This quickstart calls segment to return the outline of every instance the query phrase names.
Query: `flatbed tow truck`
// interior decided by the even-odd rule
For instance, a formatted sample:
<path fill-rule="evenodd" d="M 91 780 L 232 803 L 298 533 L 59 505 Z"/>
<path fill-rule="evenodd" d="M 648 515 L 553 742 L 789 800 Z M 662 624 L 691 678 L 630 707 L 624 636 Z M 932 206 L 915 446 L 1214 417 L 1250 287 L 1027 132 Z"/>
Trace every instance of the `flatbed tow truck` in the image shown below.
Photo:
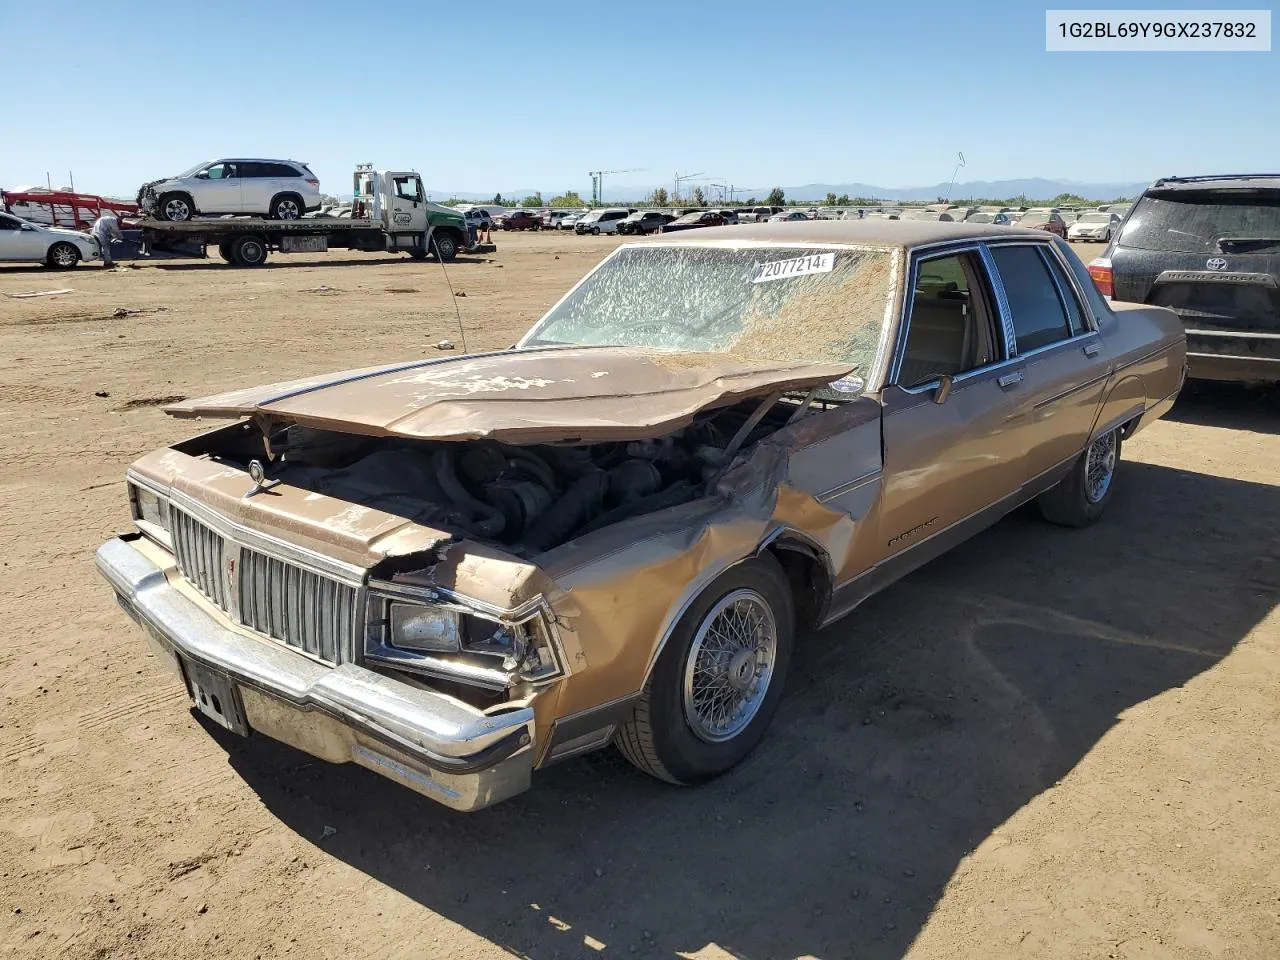
<path fill-rule="evenodd" d="M 494 244 L 471 244 L 463 215 L 454 209 L 427 200 L 418 172 L 376 171 L 368 164 L 361 164 L 354 173 L 351 217 L 309 217 L 287 220 L 231 216 L 172 222 L 150 218 L 140 221 L 145 249 L 171 241 L 196 242 L 206 256 L 208 246 L 215 246 L 224 261 L 235 266 L 262 266 L 272 250 L 284 253 L 314 253 L 336 248 L 370 251 L 401 251 L 418 260 L 433 254 L 440 262 L 452 262 L 460 252 L 479 254 L 497 251 Z"/>

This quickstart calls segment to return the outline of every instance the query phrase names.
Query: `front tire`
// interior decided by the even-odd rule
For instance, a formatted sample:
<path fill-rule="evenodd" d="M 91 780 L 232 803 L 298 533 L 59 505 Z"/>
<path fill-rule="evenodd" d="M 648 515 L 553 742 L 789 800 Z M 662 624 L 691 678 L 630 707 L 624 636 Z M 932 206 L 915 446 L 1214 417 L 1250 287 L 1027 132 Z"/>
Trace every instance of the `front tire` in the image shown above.
<path fill-rule="evenodd" d="M 81 258 L 80 252 L 73 244 L 65 242 L 59 242 L 52 245 L 47 254 L 46 261 L 47 266 L 54 269 L 70 269 L 75 267 Z"/>
<path fill-rule="evenodd" d="M 161 219 L 171 222 L 184 222 L 192 219 L 195 212 L 194 204 L 190 196 L 182 193 L 166 193 L 161 196 L 156 204 Z"/>
<path fill-rule="evenodd" d="M 1089 526 L 1100 518 L 1114 491 L 1116 471 L 1119 465 L 1121 445 L 1121 429 L 1117 428 L 1095 438 L 1072 466 L 1069 474 L 1051 489 L 1040 495 L 1037 501 L 1043 517 L 1053 524 L 1078 528 Z"/>
<path fill-rule="evenodd" d="M 236 263 L 231 245 L 225 242 L 218 244 L 217 249 L 220 256 L 227 263 L 232 264 Z"/>
<path fill-rule="evenodd" d="M 459 249 L 458 241 L 450 232 L 435 233 L 431 238 L 432 249 L 440 262 L 452 262 L 456 259 Z"/>
<path fill-rule="evenodd" d="M 757 746 L 780 703 L 795 633 L 794 612 L 789 583 L 774 559 L 764 555 L 736 565 L 707 587 L 680 619 L 658 659 L 629 720 L 624 723 L 616 739 L 620 752 L 642 772 L 674 784 L 693 784 L 719 776 L 743 760 Z"/>
<path fill-rule="evenodd" d="M 593 227 L 590 231 L 592 235 L 596 236 L 600 235 L 601 231 L 599 227 Z"/>

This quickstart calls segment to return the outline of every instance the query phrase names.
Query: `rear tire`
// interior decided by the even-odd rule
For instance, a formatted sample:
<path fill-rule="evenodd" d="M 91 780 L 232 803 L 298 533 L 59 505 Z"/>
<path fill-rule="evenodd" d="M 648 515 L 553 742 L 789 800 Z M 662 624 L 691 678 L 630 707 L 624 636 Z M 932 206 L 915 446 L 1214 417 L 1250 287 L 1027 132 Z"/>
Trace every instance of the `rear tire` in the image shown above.
<path fill-rule="evenodd" d="M 52 245 L 47 253 L 46 262 L 47 266 L 54 269 L 70 269 L 75 267 L 81 258 L 80 252 L 73 244 L 65 242 L 59 242 Z"/>
<path fill-rule="evenodd" d="M 269 207 L 269 218 L 277 220 L 293 220 L 301 218 L 305 210 L 305 205 L 300 196 L 293 194 L 284 194 L 274 197 Z"/>
<path fill-rule="evenodd" d="M 1038 497 L 1037 502 L 1043 517 L 1050 522 L 1058 525 L 1079 528 L 1089 526 L 1100 518 L 1114 491 L 1116 471 L 1119 465 L 1121 446 L 1121 428 L 1116 428 L 1101 436 L 1095 438 L 1072 466 L 1069 474 L 1053 487 Z"/>
<path fill-rule="evenodd" d="M 672 631 L 634 708 L 615 739 L 621 754 L 644 773 L 674 784 L 693 784 L 719 776 L 744 759 L 762 738 L 782 696 L 794 638 L 794 610 L 788 581 L 776 561 L 766 555 L 740 563 L 718 578 L 697 597 Z"/>
<path fill-rule="evenodd" d="M 217 249 L 220 256 L 224 261 L 230 264 L 236 263 L 231 245 L 225 242 L 218 244 Z"/>
<path fill-rule="evenodd" d="M 255 267 L 264 265 L 267 261 L 268 251 L 266 242 L 260 237 L 250 235 L 239 237 L 232 241 L 230 246 L 233 262 L 240 266 Z"/>
<path fill-rule="evenodd" d="M 181 193 L 167 193 L 160 196 L 156 208 L 160 218 L 170 222 L 185 222 L 191 220 L 195 213 L 194 203 L 189 195 Z"/>

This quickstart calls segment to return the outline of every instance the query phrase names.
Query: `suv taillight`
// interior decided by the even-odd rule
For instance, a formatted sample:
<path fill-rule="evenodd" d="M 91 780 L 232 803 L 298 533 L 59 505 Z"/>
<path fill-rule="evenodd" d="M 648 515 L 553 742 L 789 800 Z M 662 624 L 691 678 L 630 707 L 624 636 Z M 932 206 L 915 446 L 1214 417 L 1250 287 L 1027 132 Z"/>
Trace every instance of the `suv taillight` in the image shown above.
<path fill-rule="evenodd" d="M 1114 297 L 1114 274 L 1111 259 L 1099 257 L 1089 263 L 1087 268 L 1090 276 L 1101 294 L 1106 297 Z"/>
<path fill-rule="evenodd" d="M 305 182 L 312 186 L 317 188 L 319 187 L 319 183 L 318 179 L 311 178 L 307 178 Z"/>

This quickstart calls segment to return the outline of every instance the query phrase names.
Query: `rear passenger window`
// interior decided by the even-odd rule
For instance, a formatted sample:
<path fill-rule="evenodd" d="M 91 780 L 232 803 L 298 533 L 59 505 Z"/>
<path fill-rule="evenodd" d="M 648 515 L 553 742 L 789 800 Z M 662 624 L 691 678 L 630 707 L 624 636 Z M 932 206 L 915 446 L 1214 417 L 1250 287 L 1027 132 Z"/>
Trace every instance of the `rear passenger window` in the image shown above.
<path fill-rule="evenodd" d="M 993 316 L 981 266 L 970 252 L 924 260 L 918 265 L 905 346 L 897 380 L 899 385 L 907 388 L 924 385 L 946 375 L 955 375 L 1002 359 L 992 320 Z"/>
<path fill-rule="evenodd" d="M 1067 314 L 1048 266 L 1036 246 L 992 246 L 991 252 L 999 270 L 1010 308 L 1017 350 L 1020 354 L 1064 340 L 1073 335 Z M 1077 314 L 1075 323 L 1081 322 Z"/>

